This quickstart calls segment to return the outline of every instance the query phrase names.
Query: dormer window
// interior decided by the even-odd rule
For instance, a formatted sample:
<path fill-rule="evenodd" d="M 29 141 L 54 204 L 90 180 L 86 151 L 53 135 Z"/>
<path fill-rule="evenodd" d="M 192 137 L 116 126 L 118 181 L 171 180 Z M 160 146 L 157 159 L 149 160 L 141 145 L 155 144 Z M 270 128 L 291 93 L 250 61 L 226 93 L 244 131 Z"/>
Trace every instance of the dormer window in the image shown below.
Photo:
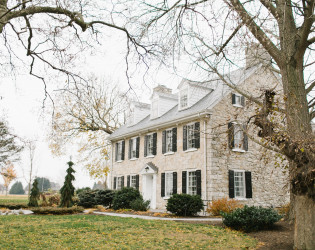
<path fill-rule="evenodd" d="M 188 105 L 188 89 L 183 89 L 185 90 L 181 90 L 180 93 L 180 109 L 183 109 L 187 107 Z"/>

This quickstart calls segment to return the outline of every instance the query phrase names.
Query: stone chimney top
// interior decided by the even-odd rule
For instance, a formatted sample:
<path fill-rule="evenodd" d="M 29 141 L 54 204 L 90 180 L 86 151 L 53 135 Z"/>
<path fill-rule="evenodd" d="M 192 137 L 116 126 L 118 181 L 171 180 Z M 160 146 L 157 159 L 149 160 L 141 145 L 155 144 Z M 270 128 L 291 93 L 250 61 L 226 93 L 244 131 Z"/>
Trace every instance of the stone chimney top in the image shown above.
<path fill-rule="evenodd" d="M 168 94 L 172 94 L 172 89 L 168 88 L 164 85 L 158 85 L 157 87 L 153 88 L 153 93 L 161 93 Z"/>
<path fill-rule="evenodd" d="M 261 63 L 265 65 L 271 65 L 271 57 L 265 49 L 259 44 L 251 44 L 245 49 L 246 63 L 246 69 Z"/>

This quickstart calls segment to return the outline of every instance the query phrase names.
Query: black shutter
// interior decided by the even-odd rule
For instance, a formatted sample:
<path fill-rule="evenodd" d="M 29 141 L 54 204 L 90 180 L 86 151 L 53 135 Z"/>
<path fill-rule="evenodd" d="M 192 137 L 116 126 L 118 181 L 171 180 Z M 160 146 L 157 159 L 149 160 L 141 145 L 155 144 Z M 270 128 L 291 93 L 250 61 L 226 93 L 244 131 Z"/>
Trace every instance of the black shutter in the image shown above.
<path fill-rule="evenodd" d="M 162 133 L 162 154 L 165 154 L 166 152 L 166 131 L 165 129 Z"/>
<path fill-rule="evenodd" d="M 132 143 L 132 139 L 130 139 L 129 142 L 129 146 L 128 155 L 128 159 L 131 159 L 131 151 Z"/>
<path fill-rule="evenodd" d="M 248 130 L 247 129 L 247 127 L 244 123 L 243 127 L 243 131 L 244 129 L 243 134 L 243 149 L 246 151 L 248 151 L 248 137 L 246 133 L 244 131 Z"/>
<path fill-rule="evenodd" d="M 136 158 L 139 158 L 139 153 L 140 141 L 140 137 L 137 137 L 136 140 Z"/>
<path fill-rule="evenodd" d="M 228 174 L 229 172 L 229 198 L 233 198 L 235 197 L 234 190 L 234 172 L 233 170 L 229 170 Z"/>
<path fill-rule="evenodd" d="M 252 188 L 251 173 L 250 171 L 245 171 L 245 178 L 246 194 L 246 198 L 252 198 Z"/>
<path fill-rule="evenodd" d="M 234 148 L 234 124 L 231 122 L 229 122 L 228 125 L 228 140 L 229 148 L 232 149 Z"/>
<path fill-rule="evenodd" d="M 182 171 L 182 193 L 187 193 L 187 184 L 186 186 L 187 178 L 187 171 Z"/>
<path fill-rule="evenodd" d="M 116 189 L 117 177 L 114 177 L 113 189 L 115 190 Z"/>
<path fill-rule="evenodd" d="M 183 127 L 183 151 L 186 151 L 187 149 L 187 127 L 185 124 Z"/>
<path fill-rule="evenodd" d="M 136 175 L 136 189 L 139 190 L 139 175 Z"/>
<path fill-rule="evenodd" d="M 173 172 L 173 194 L 177 194 L 177 172 Z"/>
<path fill-rule="evenodd" d="M 145 139 L 144 144 L 144 157 L 148 156 L 147 155 L 147 143 L 148 137 L 146 134 L 144 138 Z"/>
<path fill-rule="evenodd" d="M 127 175 L 127 187 L 130 187 L 130 175 Z"/>
<path fill-rule="evenodd" d="M 236 101 L 235 94 L 232 94 L 232 104 L 236 104 Z"/>
<path fill-rule="evenodd" d="M 201 170 L 196 170 L 196 174 L 197 186 L 197 195 L 201 196 L 201 190 L 202 192 L 201 183 Z"/>
<path fill-rule="evenodd" d="M 123 139 L 122 144 L 122 155 L 121 160 L 124 160 L 125 154 L 125 142 Z"/>
<path fill-rule="evenodd" d="M 161 173 L 161 197 L 164 197 L 165 195 L 165 173 Z"/>
<path fill-rule="evenodd" d="M 245 100 L 244 96 L 241 96 L 241 104 L 244 108 L 245 104 Z"/>
<path fill-rule="evenodd" d="M 115 143 L 115 161 L 118 161 L 118 143 Z"/>
<path fill-rule="evenodd" d="M 200 122 L 196 122 L 194 128 L 194 136 L 195 140 L 194 138 L 195 141 L 194 146 L 195 144 L 195 148 L 200 148 Z"/>
<path fill-rule="evenodd" d="M 121 183 L 123 184 L 121 185 L 123 189 L 124 185 L 124 176 L 121 177 L 122 181 Z"/>
<path fill-rule="evenodd" d="M 176 127 L 172 129 L 172 150 L 173 152 L 177 152 L 177 129 Z"/>
<path fill-rule="evenodd" d="M 153 133 L 153 155 L 156 155 L 157 143 L 157 133 Z"/>

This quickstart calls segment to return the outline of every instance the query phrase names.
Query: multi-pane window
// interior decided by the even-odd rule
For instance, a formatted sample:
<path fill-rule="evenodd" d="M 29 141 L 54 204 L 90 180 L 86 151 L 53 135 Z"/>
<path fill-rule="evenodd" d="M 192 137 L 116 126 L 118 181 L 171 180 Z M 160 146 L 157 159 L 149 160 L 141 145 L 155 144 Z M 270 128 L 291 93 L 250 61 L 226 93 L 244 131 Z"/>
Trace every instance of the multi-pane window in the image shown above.
<path fill-rule="evenodd" d="M 117 142 L 116 145 L 116 151 L 115 160 L 118 161 L 124 160 L 124 141 L 119 141 L 121 142 Z"/>
<path fill-rule="evenodd" d="M 194 124 L 189 124 L 191 125 L 187 125 L 187 149 L 194 148 L 195 148 L 195 135 Z"/>
<path fill-rule="evenodd" d="M 234 171 L 234 186 L 235 198 L 245 198 L 245 179 L 244 172 L 240 171 Z"/>
<path fill-rule="evenodd" d="M 117 177 L 116 182 L 116 189 L 118 190 L 122 189 L 123 185 L 123 178 L 124 178 L 122 175 L 121 177 Z"/>
<path fill-rule="evenodd" d="M 165 195 L 166 197 L 170 197 L 173 193 L 173 173 L 165 173 Z"/>
<path fill-rule="evenodd" d="M 153 155 L 154 143 L 153 138 L 153 134 L 149 134 L 148 136 L 147 134 L 147 141 L 146 145 L 147 147 L 147 154 L 148 156 Z"/>
<path fill-rule="evenodd" d="M 180 108 L 183 109 L 181 108 L 186 108 L 188 105 L 188 90 L 186 89 L 182 90 L 181 89 L 180 96 Z"/>
<path fill-rule="evenodd" d="M 166 152 L 172 152 L 173 150 L 173 133 L 171 128 L 170 130 L 166 130 Z"/>
<path fill-rule="evenodd" d="M 136 146 L 137 142 L 136 138 L 134 138 L 130 140 L 130 155 L 131 159 L 135 158 L 137 157 L 136 150 L 137 149 Z"/>
<path fill-rule="evenodd" d="M 234 127 L 234 148 L 237 149 L 243 149 L 243 145 L 244 141 L 243 140 L 243 132 L 242 128 L 240 124 L 235 124 Z"/>
<path fill-rule="evenodd" d="M 187 180 L 187 193 L 191 195 L 196 195 L 197 193 L 197 179 L 196 172 L 194 171 L 190 172 L 187 172 L 188 175 Z"/>
<path fill-rule="evenodd" d="M 232 94 L 232 102 L 233 106 L 240 107 L 244 107 L 245 105 L 245 100 L 244 96 L 237 94 Z"/>
<path fill-rule="evenodd" d="M 132 175 L 131 177 L 130 175 L 130 187 L 136 188 L 136 175 Z"/>

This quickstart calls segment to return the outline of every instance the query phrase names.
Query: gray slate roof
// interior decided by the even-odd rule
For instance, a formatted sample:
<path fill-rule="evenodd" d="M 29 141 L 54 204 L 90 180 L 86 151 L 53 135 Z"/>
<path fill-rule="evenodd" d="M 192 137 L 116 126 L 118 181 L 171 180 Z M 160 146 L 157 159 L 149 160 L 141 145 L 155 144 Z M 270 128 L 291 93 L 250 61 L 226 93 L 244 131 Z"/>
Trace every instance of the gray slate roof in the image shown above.
<path fill-rule="evenodd" d="M 186 117 L 190 117 L 197 114 L 207 111 L 210 113 L 211 109 L 226 95 L 231 92 L 231 89 L 225 85 L 224 85 L 222 81 L 218 79 L 214 79 L 213 82 L 217 87 L 196 103 L 190 107 L 186 109 L 182 110 L 178 110 L 178 104 L 170 108 L 170 110 L 161 116 L 152 120 L 149 115 L 135 125 L 131 126 L 124 125 L 122 126 L 109 136 L 108 140 L 115 140 L 123 138 L 125 136 L 136 136 L 141 131 L 148 129 L 148 131 L 167 123 L 181 119 Z M 240 69 L 231 73 L 228 78 L 232 83 L 236 85 L 241 83 L 255 72 L 261 65 L 259 65 L 246 69 Z"/>

